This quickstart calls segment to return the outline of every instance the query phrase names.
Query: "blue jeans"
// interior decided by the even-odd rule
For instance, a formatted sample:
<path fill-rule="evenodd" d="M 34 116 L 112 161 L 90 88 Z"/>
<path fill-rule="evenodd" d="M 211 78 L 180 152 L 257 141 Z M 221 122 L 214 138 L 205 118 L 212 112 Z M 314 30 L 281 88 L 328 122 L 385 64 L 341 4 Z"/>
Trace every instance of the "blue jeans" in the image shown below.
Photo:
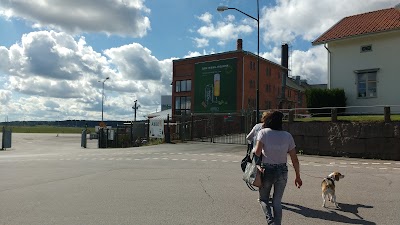
<path fill-rule="evenodd" d="M 282 207 L 281 202 L 285 188 L 287 183 L 288 175 L 288 169 L 286 163 L 284 164 L 264 164 L 261 166 L 265 169 L 263 176 L 263 186 L 259 190 L 259 200 L 263 211 L 266 217 L 268 224 L 281 225 L 282 217 Z M 273 203 L 269 202 L 270 193 L 273 186 L 273 193 L 272 202 Z M 271 210 L 271 205 L 273 210 Z"/>

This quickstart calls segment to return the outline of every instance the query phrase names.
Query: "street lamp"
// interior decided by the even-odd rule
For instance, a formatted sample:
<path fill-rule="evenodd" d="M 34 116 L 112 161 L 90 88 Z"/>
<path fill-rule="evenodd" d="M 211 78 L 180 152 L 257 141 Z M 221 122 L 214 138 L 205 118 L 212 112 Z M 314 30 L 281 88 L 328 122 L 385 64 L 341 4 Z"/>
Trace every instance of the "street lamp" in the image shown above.
<path fill-rule="evenodd" d="M 256 122 L 258 123 L 260 119 L 259 116 L 259 74 L 260 72 L 259 61 L 260 55 L 259 57 L 260 40 L 260 36 L 259 9 L 259 0 L 257 0 L 257 18 L 254 17 L 236 8 L 226 7 L 228 6 L 219 6 L 217 7 L 217 11 L 222 12 L 231 9 L 235 10 L 257 21 L 257 32 L 258 30 L 257 37 L 257 69 L 256 88 Z"/>
<path fill-rule="evenodd" d="M 102 117 L 101 115 L 102 119 L 101 117 L 101 122 L 103 122 L 103 114 L 104 100 L 104 83 L 110 78 L 108 77 L 106 78 L 102 81 L 98 81 L 98 82 L 102 82 Z"/>

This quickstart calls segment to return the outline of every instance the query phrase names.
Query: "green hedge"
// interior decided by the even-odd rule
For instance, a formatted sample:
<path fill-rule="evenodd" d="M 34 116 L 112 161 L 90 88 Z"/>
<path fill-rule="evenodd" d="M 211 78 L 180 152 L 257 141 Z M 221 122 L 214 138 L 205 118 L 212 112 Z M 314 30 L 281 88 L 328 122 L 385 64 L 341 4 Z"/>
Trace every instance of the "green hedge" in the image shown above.
<path fill-rule="evenodd" d="M 336 89 L 307 89 L 305 93 L 306 94 L 307 102 L 307 108 L 311 108 L 332 107 L 346 107 L 346 102 L 347 98 L 346 98 L 344 90 L 342 89 L 334 88 Z M 313 110 L 309 110 L 311 114 L 328 114 L 332 111 L 329 109 L 311 109 Z M 344 112 L 346 110 L 344 109 L 338 109 L 338 113 Z"/>

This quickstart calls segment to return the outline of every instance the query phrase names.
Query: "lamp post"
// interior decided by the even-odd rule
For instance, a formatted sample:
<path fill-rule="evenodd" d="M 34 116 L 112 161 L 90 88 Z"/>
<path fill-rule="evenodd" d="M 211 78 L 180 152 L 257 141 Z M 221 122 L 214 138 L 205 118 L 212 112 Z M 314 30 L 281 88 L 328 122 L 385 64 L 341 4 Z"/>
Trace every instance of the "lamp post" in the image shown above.
<path fill-rule="evenodd" d="M 134 121 L 136 121 L 136 115 L 137 111 L 140 106 L 141 105 L 137 105 L 137 101 L 139 100 L 135 100 L 134 102 L 134 106 L 132 108 L 134 111 Z"/>
<path fill-rule="evenodd" d="M 259 54 L 260 42 L 260 32 L 259 13 L 259 0 L 257 0 L 257 18 L 254 17 L 236 8 L 233 8 L 225 6 L 221 6 L 217 7 L 217 11 L 222 12 L 231 9 L 235 10 L 257 21 L 257 68 L 256 87 L 256 122 L 258 123 L 260 119 L 259 116 L 259 77 L 260 69 L 259 64 L 260 58 Z"/>
<path fill-rule="evenodd" d="M 97 82 L 102 82 L 102 109 L 101 122 L 103 122 L 103 114 L 104 110 L 103 112 L 104 104 L 104 83 L 110 78 L 109 77 L 105 78 L 103 81 L 99 81 Z"/>

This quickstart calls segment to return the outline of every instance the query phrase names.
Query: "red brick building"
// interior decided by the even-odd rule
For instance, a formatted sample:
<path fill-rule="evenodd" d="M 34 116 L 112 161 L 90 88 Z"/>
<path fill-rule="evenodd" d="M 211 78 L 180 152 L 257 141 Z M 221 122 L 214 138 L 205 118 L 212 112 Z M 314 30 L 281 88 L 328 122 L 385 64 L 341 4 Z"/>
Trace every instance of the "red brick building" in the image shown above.
<path fill-rule="evenodd" d="M 238 38 L 237 45 L 237 50 L 226 52 L 190 58 L 179 59 L 173 61 L 172 106 L 172 112 L 173 116 L 185 114 L 188 115 L 192 114 L 223 113 L 240 113 L 252 111 L 256 110 L 257 55 L 242 49 L 242 40 Z M 287 77 L 287 64 L 288 60 L 287 49 L 287 45 L 283 45 L 282 52 L 287 57 L 282 57 L 284 66 L 286 61 L 286 67 L 260 57 L 259 88 L 259 105 L 260 111 L 269 109 L 306 108 L 306 100 L 304 94 L 304 89 Z"/>

